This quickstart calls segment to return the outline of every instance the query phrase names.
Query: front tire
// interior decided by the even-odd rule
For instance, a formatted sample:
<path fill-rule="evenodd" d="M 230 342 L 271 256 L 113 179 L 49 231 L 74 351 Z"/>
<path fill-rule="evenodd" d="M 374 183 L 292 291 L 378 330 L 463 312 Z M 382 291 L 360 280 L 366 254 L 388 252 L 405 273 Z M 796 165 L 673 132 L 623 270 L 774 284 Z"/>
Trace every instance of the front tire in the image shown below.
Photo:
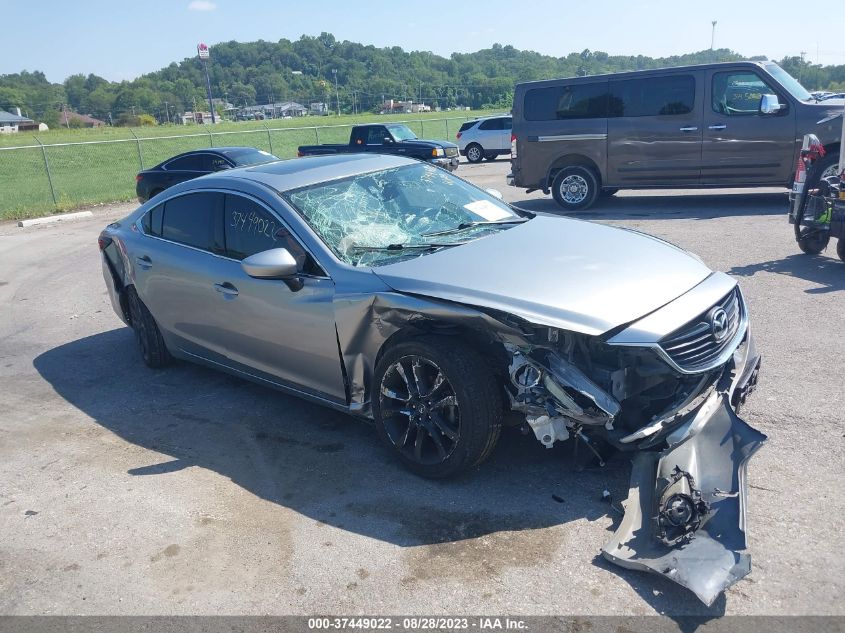
<path fill-rule="evenodd" d="M 553 182 L 552 193 L 557 204 L 566 210 L 572 211 L 589 208 L 595 201 L 600 191 L 598 178 L 592 169 L 580 165 L 563 168 L 557 174 Z"/>
<path fill-rule="evenodd" d="M 425 336 L 398 344 L 387 351 L 379 361 L 374 376 L 372 400 L 375 422 L 380 437 L 408 468 L 419 475 L 431 478 L 443 478 L 455 475 L 483 462 L 493 450 L 500 432 L 503 412 L 501 394 L 492 374 L 476 352 L 456 340 Z"/>
<path fill-rule="evenodd" d="M 172 360 L 156 322 L 149 311 L 138 296 L 133 286 L 128 286 L 127 291 L 131 322 L 144 363 L 151 368 L 157 369 L 168 365 Z"/>
<path fill-rule="evenodd" d="M 827 247 L 830 238 L 829 234 L 805 229 L 801 236 L 797 241 L 798 245 L 802 252 L 809 255 L 818 255 Z"/>
<path fill-rule="evenodd" d="M 466 149 L 466 154 L 467 160 L 471 163 L 480 163 L 484 158 L 484 150 L 479 144 L 475 143 L 471 143 Z"/>

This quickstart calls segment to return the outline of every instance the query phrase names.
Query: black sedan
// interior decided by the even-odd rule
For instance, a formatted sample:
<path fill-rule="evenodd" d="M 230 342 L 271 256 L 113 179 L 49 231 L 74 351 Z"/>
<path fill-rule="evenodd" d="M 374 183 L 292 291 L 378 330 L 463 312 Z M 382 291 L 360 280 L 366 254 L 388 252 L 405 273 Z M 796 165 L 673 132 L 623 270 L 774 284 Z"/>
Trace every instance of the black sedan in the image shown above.
<path fill-rule="evenodd" d="M 144 202 L 173 185 L 211 173 L 232 168 L 253 165 L 279 160 L 275 155 L 252 147 L 221 147 L 187 152 L 173 157 L 152 168 L 140 172 L 136 177 L 136 192 L 140 203 Z"/>

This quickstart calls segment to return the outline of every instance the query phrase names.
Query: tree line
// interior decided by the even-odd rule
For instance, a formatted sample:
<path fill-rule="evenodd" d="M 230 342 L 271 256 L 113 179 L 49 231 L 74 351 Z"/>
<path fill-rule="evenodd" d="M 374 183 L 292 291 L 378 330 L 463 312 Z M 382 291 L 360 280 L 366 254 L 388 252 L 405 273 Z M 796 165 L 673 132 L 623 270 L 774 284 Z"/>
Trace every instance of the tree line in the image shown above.
<path fill-rule="evenodd" d="M 423 51 L 408 52 L 399 47 L 382 48 L 339 40 L 327 32 L 317 36 L 304 35 L 296 41 L 223 42 L 212 46 L 209 68 L 213 96 L 238 106 L 294 101 L 307 105 L 317 101 L 346 112 L 379 110 L 385 99 L 411 100 L 445 108 L 461 106 L 510 108 L 514 83 L 523 81 L 745 59 L 729 49 L 708 50 L 668 57 L 626 56 L 586 50 L 558 58 L 495 43 L 491 48 L 471 53 L 454 53 L 448 58 Z M 112 82 L 98 76 L 75 74 L 58 83 L 52 83 L 39 71 L 0 75 L 0 109 L 9 110 L 19 106 L 28 117 L 54 125 L 59 124 L 63 107 L 116 124 L 137 125 L 141 114 L 164 123 L 182 112 L 208 108 L 203 67 L 195 56 L 130 81 Z M 777 62 L 810 89 L 845 90 L 845 65 L 824 66 L 807 62 L 800 57 L 787 57 Z M 749 59 L 762 61 L 764 55 Z"/>

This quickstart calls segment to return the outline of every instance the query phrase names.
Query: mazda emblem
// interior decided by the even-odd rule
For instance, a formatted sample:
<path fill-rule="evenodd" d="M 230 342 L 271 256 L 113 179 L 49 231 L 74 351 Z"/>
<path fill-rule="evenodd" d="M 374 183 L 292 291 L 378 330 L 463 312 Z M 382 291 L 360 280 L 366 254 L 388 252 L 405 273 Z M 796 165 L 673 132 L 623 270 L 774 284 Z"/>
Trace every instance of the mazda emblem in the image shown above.
<path fill-rule="evenodd" d="M 717 341 L 721 341 L 728 335 L 728 316 L 724 309 L 718 307 L 711 312 L 710 319 L 711 329 L 714 337 Z"/>

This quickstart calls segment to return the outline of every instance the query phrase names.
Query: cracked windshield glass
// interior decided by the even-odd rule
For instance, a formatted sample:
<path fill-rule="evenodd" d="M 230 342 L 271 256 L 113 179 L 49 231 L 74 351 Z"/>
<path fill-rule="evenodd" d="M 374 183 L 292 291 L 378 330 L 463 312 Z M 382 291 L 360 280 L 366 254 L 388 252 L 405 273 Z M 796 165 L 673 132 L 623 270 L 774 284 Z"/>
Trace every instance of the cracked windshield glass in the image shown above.
<path fill-rule="evenodd" d="M 498 199 L 437 167 L 419 164 L 379 171 L 288 192 L 286 198 L 304 217 L 315 231 L 343 262 L 356 266 L 372 266 L 395 261 L 400 258 L 421 256 L 442 248 L 458 245 L 498 230 L 504 230 L 526 220 Z"/>

